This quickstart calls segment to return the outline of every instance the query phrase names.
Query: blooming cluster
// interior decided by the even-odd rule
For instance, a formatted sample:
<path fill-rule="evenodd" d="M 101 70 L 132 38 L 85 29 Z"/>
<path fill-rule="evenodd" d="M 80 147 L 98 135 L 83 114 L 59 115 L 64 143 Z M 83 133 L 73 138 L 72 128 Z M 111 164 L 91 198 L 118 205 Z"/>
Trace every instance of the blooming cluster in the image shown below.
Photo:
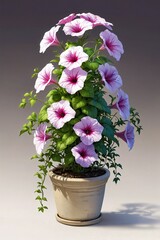
<path fill-rule="evenodd" d="M 33 91 L 24 95 L 29 98 L 29 100 L 32 106 L 38 100 L 37 95 L 42 90 L 49 89 L 47 100 L 37 116 L 34 112 L 29 116 L 30 124 L 25 124 L 21 132 L 26 132 L 30 133 L 34 130 L 34 145 L 39 156 L 48 156 L 57 162 L 60 156 L 60 162 L 65 166 L 72 168 L 75 164 L 85 169 L 97 164 L 100 160 L 105 163 L 108 167 L 114 167 L 116 169 L 118 165 L 115 164 L 115 149 L 114 144 L 119 145 L 119 138 L 125 141 L 131 150 L 134 144 L 134 126 L 140 131 L 139 121 L 138 117 L 130 106 L 128 95 L 122 89 L 123 84 L 122 79 L 116 68 L 104 53 L 119 61 L 124 52 L 122 43 L 112 31 L 113 24 L 101 17 L 90 13 L 73 13 L 68 16 L 58 21 L 58 23 L 48 31 L 44 35 L 40 43 L 40 53 L 44 53 L 49 47 L 58 47 L 59 51 L 57 56 L 40 71 L 35 70 L 36 81 L 34 87 L 37 94 L 33 95 Z M 102 26 L 104 29 L 96 40 L 94 47 L 90 47 L 87 34 L 97 26 Z M 74 37 L 74 42 L 66 41 L 65 45 L 57 36 L 60 29 L 62 29 L 65 35 Z M 44 149 L 48 139 L 51 142 L 45 154 Z M 110 103 L 103 98 L 104 94 L 110 95 Z M 21 107 L 25 107 L 26 101 L 24 98 L 21 103 Z M 36 130 L 34 126 L 38 123 Z M 51 85 L 51 90 L 47 87 Z M 120 129 L 124 126 L 124 130 Z"/>

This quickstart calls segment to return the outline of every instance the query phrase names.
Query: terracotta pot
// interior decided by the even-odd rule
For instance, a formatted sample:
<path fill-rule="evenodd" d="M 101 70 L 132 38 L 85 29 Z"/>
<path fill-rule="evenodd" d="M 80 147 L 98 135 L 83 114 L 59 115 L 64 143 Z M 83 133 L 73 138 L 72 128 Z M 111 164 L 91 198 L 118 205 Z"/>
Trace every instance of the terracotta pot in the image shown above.
<path fill-rule="evenodd" d="M 110 175 L 110 171 L 106 169 L 106 173 L 102 175 L 97 177 L 87 178 L 70 178 L 57 175 L 50 170 L 49 175 L 53 185 L 55 201 L 57 210 L 57 214 L 56 217 L 59 222 L 70 225 L 89 225 L 94 224 L 100 221 L 101 217 L 101 209 L 104 195 L 105 187 L 107 181 Z"/>

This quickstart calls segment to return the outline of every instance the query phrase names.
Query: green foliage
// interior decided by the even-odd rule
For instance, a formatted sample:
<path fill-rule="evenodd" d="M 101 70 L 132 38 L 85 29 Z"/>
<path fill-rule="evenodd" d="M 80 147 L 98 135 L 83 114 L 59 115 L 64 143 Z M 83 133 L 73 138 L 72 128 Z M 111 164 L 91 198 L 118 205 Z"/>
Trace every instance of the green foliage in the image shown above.
<path fill-rule="evenodd" d="M 89 100 L 89 104 L 95 107 L 100 110 L 109 114 L 111 113 L 111 111 L 106 102 L 103 98 L 98 98 L 100 99 L 94 100 L 94 99 L 90 101 Z"/>
<path fill-rule="evenodd" d="M 106 146 L 105 146 L 103 141 L 101 139 L 100 141 L 95 143 L 94 145 L 96 150 L 98 151 L 96 152 L 103 154 L 101 155 L 106 156 L 107 151 Z"/>
<path fill-rule="evenodd" d="M 95 60 L 95 62 L 99 64 L 100 65 L 104 64 L 108 62 L 109 63 L 111 63 L 111 61 L 107 58 L 104 56 L 98 56 Z"/>
<path fill-rule="evenodd" d="M 75 110 L 80 108 L 84 107 L 87 103 L 86 99 L 83 98 L 79 96 L 76 96 L 72 98 L 72 105 Z"/>
<path fill-rule="evenodd" d="M 83 107 L 82 107 L 81 111 L 82 109 L 82 113 L 84 113 L 84 114 L 89 116 L 93 118 L 96 118 L 98 113 L 98 112 L 97 108 L 92 106 L 87 105 Z"/>
<path fill-rule="evenodd" d="M 25 108 L 27 104 L 27 102 L 29 102 L 31 107 L 34 106 L 37 100 L 37 95 L 32 93 L 34 92 L 32 91 L 29 93 L 25 93 L 24 96 L 21 101 L 19 105 L 20 108 Z"/>
<path fill-rule="evenodd" d="M 120 174 L 119 169 L 122 169 L 122 165 L 119 163 L 117 163 L 117 157 L 119 157 L 119 154 L 115 153 L 117 152 L 116 149 L 118 145 L 119 144 L 114 144 L 116 143 L 111 140 L 107 140 L 109 141 L 106 140 L 106 144 L 107 154 L 106 153 L 107 157 L 106 164 L 109 169 L 113 169 L 113 172 L 114 176 L 113 180 L 116 184 L 120 179 L 121 173 Z"/>
<path fill-rule="evenodd" d="M 91 61 L 93 62 L 86 61 L 88 62 L 83 63 L 83 67 L 87 70 L 91 70 L 94 71 L 98 69 L 99 65 L 95 60 L 95 62 Z"/>
<path fill-rule="evenodd" d="M 32 78 L 34 78 L 38 76 L 39 69 L 37 68 L 35 68 L 33 73 L 31 77 Z"/>
<path fill-rule="evenodd" d="M 140 134 L 143 128 L 142 127 L 140 124 L 140 116 L 138 112 L 137 112 L 135 108 L 131 108 L 130 111 L 130 122 L 135 126 L 136 130 L 138 133 L 139 134 Z"/>
<path fill-rule="evenodd" d="M 39 158 L 38 161 L 39 161 L 38 170 L 35 174 L 35 175 L 38 179 L 37 185 L 37 189 L 35 190 L 35 194 L 37 194 L 35 200 L 39 201 L 40 206 L 38 207 L 38 211 L 43 212 L 49 208 L 46 205 L 47 199 L 44 194 L 45 194 L 44 192 L 46 189 L 45 184 L 44 186 L 45 181 L 48 171 L 53 165 L 51 160 L 47 157 L 47 153 L 43 155 L 38 157 Z M 33 156 L 32 159 L 35 159 L 35 156 Z"/>
<path fill-rule="evenodd" d="M 92 48 L 86 47 L 85 49 L 84 47 L 84 51 L 90 58 L 94 53 L 94 49 Z"/>
<path fill-rule="evenodd" d="M 93 98 L 94 97 L 94 93 L 93 84 L 91 82 L 87 81 L 86 82 L 84 88 L 81 90 L 80 91 L 81 96 L 84 97 Z"/>
<path fill-rule="evenodd" d="M 44 105 L 40 110 L 40 111 L 38 115 L 38 122 L 40 123 L 49 121 L 48 120 L 47 109 L 49 106 L 48 105 Z"/>
<path fill-rule="evenodd" d="M 51 103 L 57 102 L 61 100 L 61 96 L 58 90 L 56 89 L 50 91 L 49 92 L 46 97 L 48 98 L 48 104 L 53 104 Z"/>
<path fill-rule="evenodd" d="M 21 103 L 19 105 L 20 108 L 25 108 L 25 107 L 27 103 L 25 98 L 22 98 Z"/>

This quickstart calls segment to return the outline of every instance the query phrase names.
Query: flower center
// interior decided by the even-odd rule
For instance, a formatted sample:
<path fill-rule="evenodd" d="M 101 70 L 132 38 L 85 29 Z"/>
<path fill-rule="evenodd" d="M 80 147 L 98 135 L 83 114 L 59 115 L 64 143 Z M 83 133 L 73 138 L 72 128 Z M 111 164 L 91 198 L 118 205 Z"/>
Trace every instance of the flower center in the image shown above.
<path fill-rule="evenodd" d="M 88 126 L 84 129 L 83 130 L 86 135 L 91 135 L 93 132 L 92 128 L 89 126 Z"/>
<path fill-rule="evenodd" d="M 63 108 L 61 108 L 55 111 L 55 112 L 58 118 L 63 118 L 66 114 Z"/>
<path fill-rule="evenodd" d="M 118 102 L 118 104 L 121 109 L 124 108 L 125 108 L 125 99 L 121 98 L 120 99 Z"/>
<path fill-rule="evenodd" d="M 79 25 L 75 25 L 77 26 L 72 27 L 72 32 L 77 33 L 81 32 L 82 30 L 82 29 Z"/>
<path fill-rule="evenodd" d="M 76 84 L 78 79 L 77 78 L 76 76 L 73 76 L 69 79 L 70 83 L 75 84 Z"/>
<path fill-rule="evenodd" d="M 68 58 L 68 61 L 72 63 L 76 62 L 78 59 L 78 58 L 75 53 L 73 55 L 72 52 Z"/>
<path fill-rule="evenodd" d="M 82 158 L 86 158 L 87 156 L 87 154 L 85 150 L 83 148 L 80 152 L 79 150 L 79 153 Z"/>
<path fill-rule="evenodd" d="M 112 42 L 110 41 L 106 41 L 106 46 L 112 51 L 114 48 L 114 46 Z"/>
<path fill-rule="evenodd" d="M 112 73 L 113 74 L 108 74 L 106 71 L 105 76 L 106 83 L 107 81 L 109 84 L 112 83 L 114 74 Z"/>
<path fill-rule="evenodd" d="M 50 78 L 50 75 L 45 72 L 44 76 L 43 77 L 43 83 L 47 83 Z"/>

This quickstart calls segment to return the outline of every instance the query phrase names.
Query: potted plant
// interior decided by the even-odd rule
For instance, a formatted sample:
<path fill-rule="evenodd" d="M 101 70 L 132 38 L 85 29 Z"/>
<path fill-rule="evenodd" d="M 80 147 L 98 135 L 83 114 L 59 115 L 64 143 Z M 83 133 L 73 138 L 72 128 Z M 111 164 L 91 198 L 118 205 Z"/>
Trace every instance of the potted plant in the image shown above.
<path fill-rule="evenodd" d="M 91 13 L 72 14 L 60 20 L 57 24 L 44 34 L 43 38 L 40 43 L 40 53 L 44 53 L 49 47 L 53 47 L 53 58 L 40 72 L 36 67 L 32 76 L 36 78 L 33 92 L 25 93 L 19 106 L 23 109 L 28 103 L 33 107 L 37 101 L 41 103 L 41 107 L 37 113 L 33 111 L 27 118 L 28 122 L 23 125 L 20 135 L 26 132 L 34 135 L 33 140 L 37 154 L 32 157 L 32 159 L 38 159 L 38 172 L 35 174 L 38 178 L 37 195 L 36 200 L 39 200 L 40 204 L 39 211 L 43 212 L 48 207 L 44 204 L 47 200 L 44 194 L 45 187 L 44 182 L 48 172 L 53 184 L 55 195 L 55 199 L 57 206 L 57 220 L 65 224 L 78 225 L 85 225 L 95 223 L 99 221 L 105 186 L 110 174 L 109 169 L 113 171 L 113 180 L 116 184 L 120 179 L 121 175 L 119 171 L 123 166 L 116 161 L 118 156 L 117 149 L 120 143 L 120 139 L 124 140 L 131 150 L 134 144 L 134 128 L 140 134 L 142 128 L 140 124 L 140 118 L 135 108 L 130 107 L 128 95 L 122 89 L 122 79 L 117 70 L 113 64 L 113 59 L 120 60 L 121 56 L 124 52 L 122 44 L 118 38 L 112 31 L 112 23 L 107 22 L 105 19 Z M 104 28 L 96 38 L 89 33 L 99 26 Z M 65 42 L 59 41 L 58 34 L 61 28 L 68 38 Z M 47 92 L 45 99 L 39 100 L 39 92 L 43 90 Z M 111 61 L 108 57 L 112 57 Z"/>

